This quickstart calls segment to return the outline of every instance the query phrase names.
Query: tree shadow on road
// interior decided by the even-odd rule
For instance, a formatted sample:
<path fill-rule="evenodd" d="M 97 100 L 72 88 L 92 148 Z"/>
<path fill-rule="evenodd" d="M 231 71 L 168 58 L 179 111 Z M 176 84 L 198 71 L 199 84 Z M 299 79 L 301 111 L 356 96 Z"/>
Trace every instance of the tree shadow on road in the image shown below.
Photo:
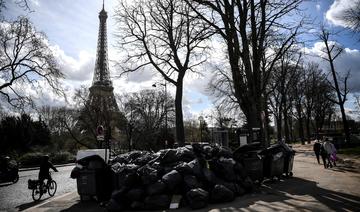
<path fill-rule="evenodd" d="M 329 208 L 336 211 L 360 211 L 360 197 L 353 195 L 345 193 L 318 187 L 316 182 L 294 177 L 292 178 L 285 181 L 287 182 L 277 184 L 269 185 L 269 189 L 279 193 L 286 196 L 288 194 L 297 196 L 301 196 L 308 195 Z M 341 183 L 341 181 L 338 182 Z"/>
<path fill-rule="evenodd" d="M 105 212 L 107 210 L 104 208 L 100 207 L 98 202 L 94 201 L 82 201 L 78 200 L 78 202 L 70 207 L 64 210 L 61 210 L 61 212 L 75 212 L 79 211 L 83 212 L 87 212 L 87 211 L 91 212 L 95 211 L 100 212 L 104 211 Z"/>
<path fill-rule="evenodd" d="M 38 201 L 34 201 L 27 203 L 22 204 L 18 206 L 15 207 L 20 211 L 22 211 L 37 205 L 44 202 L 45 201 L 51 197 L 47 197 L 47 198 L 42 199 Z"/>
<path fill-rule="evenodd" d="M 246 195 L 238 198 L 233 202 L 226 204 L 209 205 L 208 209 L 200 211 L 208 211 L 212 209 L 216 211 L 226 212 L 243 211 L 302 211 L 328 211 L 328 209 L 335 211 L 360 211 L 360 197 L 353 195 L 326 189 L 317 186 L 316 182 L 294 177 L 284 181 L 275 183 L 271 181 L 268 181 L 260 187 L 259 187 L 255 193 Z"/>

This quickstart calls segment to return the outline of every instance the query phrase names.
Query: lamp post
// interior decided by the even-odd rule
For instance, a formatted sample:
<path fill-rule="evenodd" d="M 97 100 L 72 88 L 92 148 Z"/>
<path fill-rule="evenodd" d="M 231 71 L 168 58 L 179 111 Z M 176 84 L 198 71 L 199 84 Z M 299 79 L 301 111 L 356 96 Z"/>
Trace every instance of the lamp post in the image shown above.
<path fill-rule="evenodd" d="M 168 128 L 167 130 L 168 126 L 167 119 L 168 119 L 167 114 L 167 86 L 166 79 L 164 83 L 155 83 L 151 86 L 153 87 L 157 87 L 156 84 L 158 84 L 162 86 L 164 86 L 164 91 L 165 95 L 164 98 L 164 102 L 165 118 L 165 144 L 167 141 L 167 132 Z"/>

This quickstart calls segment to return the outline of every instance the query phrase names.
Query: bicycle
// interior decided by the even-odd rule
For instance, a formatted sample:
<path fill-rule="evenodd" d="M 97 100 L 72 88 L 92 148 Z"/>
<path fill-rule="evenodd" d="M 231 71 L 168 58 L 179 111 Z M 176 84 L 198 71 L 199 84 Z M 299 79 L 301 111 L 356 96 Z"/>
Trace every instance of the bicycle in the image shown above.
<path fill-rule="evenodd" d="M 32 190 L 32 197 L 34 201 L 37 201 L 41 199 L 42 195 L 46 193 L 47 192 L 51 197 L 54 196 L 57 190 L 57 183 L 53 179 L 49 181 L 48 179 L 46 183 L 43 182 L 41 186 L 40 180 L 33 180 L 29 179 L 28 182 L 28 188 Z"/>

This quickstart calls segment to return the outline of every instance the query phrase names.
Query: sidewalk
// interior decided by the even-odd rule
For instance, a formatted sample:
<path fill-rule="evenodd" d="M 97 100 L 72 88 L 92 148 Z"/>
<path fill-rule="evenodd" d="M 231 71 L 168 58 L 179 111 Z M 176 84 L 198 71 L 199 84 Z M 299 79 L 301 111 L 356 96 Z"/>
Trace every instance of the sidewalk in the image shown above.
<path fill-rule="evenodd" d="M 322 211 L 360 211 L 360 170 L 346 163 L 339 164 L 337 167 L 330 169 L 324 169 L 322 165 L 318 165 L 311 149 L 311 145 L 299 146 L 294 145 L 294 148 L 297 152 L 294 165 L 294 177 L 276 182 L 267 181 L 260 187 L 255 190 L 255 192 L 236 198 L 233 202 L 221 204 L 211 204 L 206 208 L 198 211 L 210 211 L 214 212 L 223 211 Z M 48 201 L 27 210 L 25 211 L 83 211 L 87 212 L 96 211 L 107 211 L 95 202 L 80 202 L 80 199 L 76 191 L 58 197 L 53 198 Z M 172 211 L 176 212 L 189 211 L 190 209 L 185 207 Z"/>

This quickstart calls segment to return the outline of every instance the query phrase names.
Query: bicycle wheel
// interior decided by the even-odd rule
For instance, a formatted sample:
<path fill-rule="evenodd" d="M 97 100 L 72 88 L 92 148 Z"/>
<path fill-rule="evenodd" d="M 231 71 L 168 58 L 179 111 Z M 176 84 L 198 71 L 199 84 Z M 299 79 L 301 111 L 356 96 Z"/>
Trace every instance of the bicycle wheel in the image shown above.
<path fill-rule="evenodd" d="M 57 184 L 54 180 L 50 180 L 52 181 L 48 184 L 48 193 L 50 196 L 54 196 L 55 192 L 56 194 L 57 188 Z"/>
<path fill-rule="evenodd" d="M 32 189 L 32 197 L 34 201 L 36 201 L 40 200 L 40 199 L 42 195 L 42 193 L 40 189 L 40 186 L 36 186 L 36 188 L 34 189 Z"/>

